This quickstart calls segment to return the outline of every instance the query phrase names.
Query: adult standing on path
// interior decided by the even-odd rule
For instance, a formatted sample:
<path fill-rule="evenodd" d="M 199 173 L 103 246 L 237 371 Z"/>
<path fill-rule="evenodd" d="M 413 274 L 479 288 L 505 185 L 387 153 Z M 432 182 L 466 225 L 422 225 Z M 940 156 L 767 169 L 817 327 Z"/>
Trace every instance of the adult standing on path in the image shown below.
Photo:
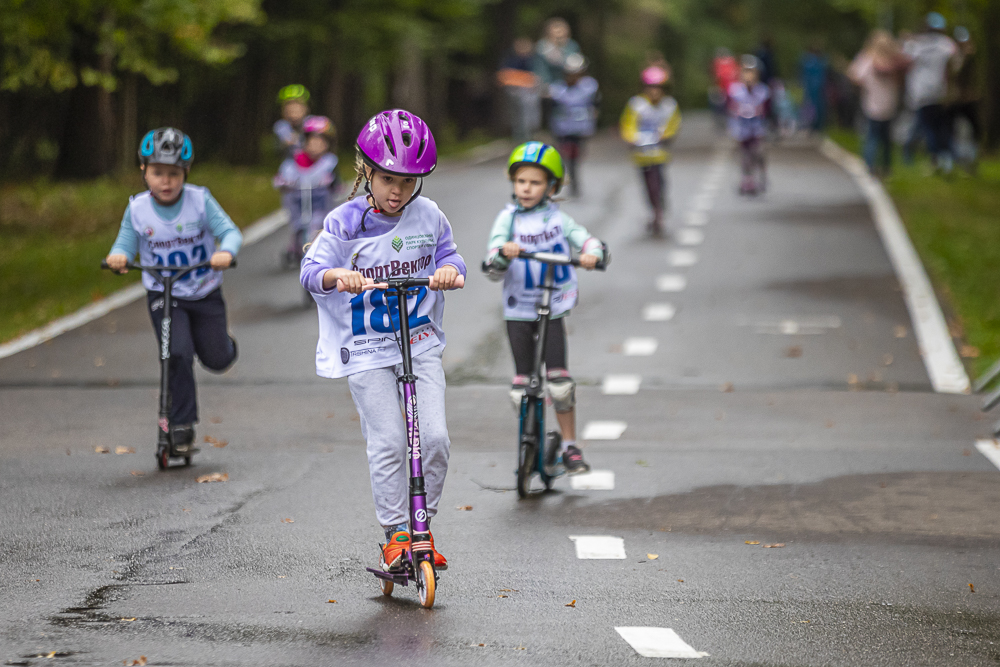
<path fill-rule="evenodd" d="M 977 50 L 968 29 L 960 25 L 954 32 L 954 36 L 957 43 L 960 61 L 954 64 L 952 81 L 949 87 L 948 123 L 953 135 L 951 150 L 955 158 L 971 172 L 975 172 L 979 141 L 981 136 L 979 116 L 979 105 L 982 100 L 977 68 Z M 956 122 L 964 118 L 969 124 L 971 135 L 967 141 L 955 136 L 958 129 Z"/>
<path fill-rule="evenodd" d="M 539 73 L 545 86 L 564 79 L 564 73 L 567 56 L 580 53 L 580 48 L 577 42 L 572 39 L 570 26 L 563 18 L 554 17 L 545 22 L 544 36 L 538 41 L 536 49 L 540 60 Z"/>
<path fill-rule="evenodd" d="M 806 116 L 803 120 L 805 125 L 814 131 L 821 131 L 825 128 L 827 111 L 826 96 L 827 75 L 829 67 L 827 58 L 823 53 L 818 43 L 814 43 L 802 57 L 800 63 L 800 77 L 805 94 L 804 112 Z"/>
<path fill-rule="evenodd" d="M 898 113 L 904 74 L 911 62 L 894 38 L 886 30 L 875 30 L 870 35 L 864 48 L 856 57 L 847 70 L 847 75 L 861 90 L 861 107 L 867 121 L 867 128 L 863 151 L 864 158 L 870 171 L 874 174 L 888 175 L 891 169 L 892 155 L 891 125 Z M 880 148 L 882 152 L 881 170 L 877 165 Z"/>
<path fill-rule="evenodd" d="M 935 11 L 926 16 L 924 30 L 904 43 L 903 50 L 914 61 L 906 77 L 906 102 L 908 107 L 916 113 L 916 124 L 904 148 L 904 157 L 912 162 L 914 145 L 922 132 L 925 136 L 928 150 L 937 169 L 948 172 L 952 169 L 952 158 L 949 146 L 950 136 L 947 125 L 948 118 L 944 105 L 946 97 L 949 65 L 958 52 L 956 43 L 945 34 L 946 19 Z"/>
<path fill-rule="evenodd" d="M 528 38 L 522 37 L 515 40 L 511 51 L 505 56 L 497 75 L 497 79 L 507 96 L 512 136 L 515 142 L 523 143 L 531 139 L 532 134 L 539 129 L 541 122 L 541 108 L 540 81 L 537 72 L 540 64 L 532 43 Z"/>

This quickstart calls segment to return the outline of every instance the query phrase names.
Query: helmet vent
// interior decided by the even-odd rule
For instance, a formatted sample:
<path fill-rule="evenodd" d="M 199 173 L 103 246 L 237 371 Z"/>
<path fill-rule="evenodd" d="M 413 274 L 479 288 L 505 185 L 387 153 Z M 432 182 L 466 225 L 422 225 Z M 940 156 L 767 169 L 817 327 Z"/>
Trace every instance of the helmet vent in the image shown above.
<path fill-rule="evenodd" d="M 402 139 L 404 144 L 407 148 L 411 146 L 412 140 L 412 134 L 409 132 L 402 132 Z"/>
<path fill-rule="evenodd" d="M 396 153 L 395 148 L 388 134 L 384 134 L 383 138 L 389 152 L 393 157 L 397 157 Z"/>
<path fill-rule="evenodd" d="M 417 159 L 420 159 L 423 155 L 427 146 L 427 140 L 422 138 L 417 152 Z"/>

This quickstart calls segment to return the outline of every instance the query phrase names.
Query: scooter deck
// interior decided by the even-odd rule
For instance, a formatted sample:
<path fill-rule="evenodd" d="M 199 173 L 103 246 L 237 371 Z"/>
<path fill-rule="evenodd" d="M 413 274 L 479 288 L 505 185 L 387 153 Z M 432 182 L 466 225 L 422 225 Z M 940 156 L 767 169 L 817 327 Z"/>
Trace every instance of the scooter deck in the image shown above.
<path fill-rule="evenodd" d="M 388 572 L 375 568 L 369 567 L 365 569 L 377 577 L 403 586 L 407 586 L 409 582 L 409 578 L 406 572 L 402 572 L 396 573 L 392 572 Z"/>

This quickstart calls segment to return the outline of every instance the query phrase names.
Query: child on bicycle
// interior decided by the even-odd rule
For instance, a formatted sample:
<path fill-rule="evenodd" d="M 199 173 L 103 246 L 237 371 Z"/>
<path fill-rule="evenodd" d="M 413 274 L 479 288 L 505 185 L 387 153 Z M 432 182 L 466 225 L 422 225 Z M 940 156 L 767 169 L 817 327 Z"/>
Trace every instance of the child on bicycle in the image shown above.
<path fill-rule="evenodd" d="M 381 552 L 382 569 L 396 570 L 410 546 L 408 515 L 407 437 L 397 381 L 402 372 L 401 355 L 394 340 L 400 324 L 395 300 L 370 287 L 392 276 L 430 277 L 430 290 L 421 287 L 410 309 L 410 333 L 418 399 L 420 436 L 429 516 L 436 514 L 447 470 L 450 444 L 445 418 L 445 379 L 441 358 L 446 339 L 441 328 L 444 305 L 443 291 L 455 286 L 457 278 L 466 274 L 466 266 L 455 245 L 449 221 L 433 201 L 420 195 L 423 180 L 437 165 L 436 144 L 425 121 L 403 109 L 383 111 L 370 119 L 357 138 L 357 176 L 350 199 L 329 213 L 320 232 L 304 257 L 299 280 L 314 295 L 319 311 L 319 341 L 316 353 L 317 375 L 329 378 L 346 377 L 365 437 L 376 515 L 387 541 Z M 444 570 L 448 561 L 434 549 L 435 568 Z M 353 199 L 363 181 L 367 197 Z"/>
<path fill-rule="evenodd" d="M 741 59 L 741 79 L 731 84 L 728 92 L 729 124 L 729 133 L 740 145 L 742 172 L 740 193 L 753 195 L 764 190 L 766 186 L 765 175 L 766 165 L 764 156 L 763 141 L 767 133 L 768 108 L 771 95 L 770 88 L 760 81 L 760 68 L 758 59 L 752 55 L 744 55 Z"/>
<path fill-rule="evenodd" d="M 551 121 L 551 130 L 556 139 L 557 148 L 565 161 L 569 185 L 572 196 L 578 196 L 580 191 L 577 167 L 585 140 L 593 135 L 596 130 L 597 108 L 600 98 L 598 84 L 594 78 L 586 74 L 588 63 L 586 58 L 580 54 L 570 54 L 566 59 L 564 65 L 565 82 L 553 82 L 549 87 L 549 94 L 554 104 Z"/>
<path fill-rule="evenodd" d="M 282 205 L 289 215 L 289 224 L 292 232 L 285 258 L 287 264 L 300 263 L 303 252 L 303 245 L 322 228 L 324 218 L 333 207 L 333 194 L 336 183 L 338 159 L 330 150 L 335 137 L 335 132 L 332 122 L 324 116 L 309 116 L 304 120 L 302 130 L 305 138 L 303 148 L 284 160 L 273 182 L 274 186 L 282 192 Z"/>
<path fill-rule="evenodd" d="M 644 88 L 642 93 L 631 98 L 628 102 L 620 120 L 620 132 L 623 139 L 633 146 L 633 160 L 640 170 L 654 216 L 647 226 L 647 230 L 652 236 L 659 237 L 664 235 L 663 218 L 668 207 L 668 189 L 665 170 L 672 156 L 666 148 L 681 126 L 681 117 L 676 100 L 666 92 L 669 76 L 667 69 L 658 65 L 652 65 L 642 70 L 641 77 Z"/>
<path fill-rule="evenodd" d="M 533 365 L 534 339 L 538 329 L 536 306 L 541 296 L 540 263 L 535 260 L 514 261 L 522 251 L 569 254 L 571 248 L 577 252 L 582 267 L 590 271 L 606 256 L 603 243 L 561 210 L 552 198 L 561 188 L 564 177 L 563 161 L 555 148 L 540 142 L 529 142 L 515 148 L 508 161 L 508 177 L 513 184 L 513 201 L 498 215 L 491 230 L 486 261 L 492 280 L 503 279 L 504 315 L 516 372 L 510 394 L 516 410 L 520 409 L 521 399 L 529 383 Z M 565 317 L 576 303 L 578 292 L 576 275 L 573 266 L 565 266 L 555 273 L 556 290 L 551 297 L 551 316 L 544 355 L 547 390 L 556 412 L 562 438 L 560 455 L 568 474 L 582 473 L 590 469 L 576 443 L 575 412 L 575 383 L 567 368 Z"/>
<path fill-rule="evenodd" d="M 192 450 L 198 413 L 193 363 L 195 355 L 209 371 L 221 373 L 231 368 L 237 357 L 237 343 L 228 333 L 225 303 L 221 293 L 222 270 L 229 266 L 242 245 L 242 234 L 207 189 L 186 183 L 193 156 L 191 139 L 177 129 L 166 127 L 148 132 L 141 141 L 138 154 L 147 191 L 131 197 L 123 217 L 120 230 L 106 261 L 111 270 L 124 272 L 129 261 L 139 254 L 143 265 L 187 266 L 209 260 L 212 266 L 196 270 L 174 284 L 170 344 L 170 387 L 172 398 L 168 424 L 159 425 L 165 432 L 170 428 L 175 453 L 182 455 Z M 142 277 L 153 327 L 159 342 L 163 317 L 163 285 L 145 271 Z"/>
<path fill-rule="evenodd" d="M 289 156 L 302 149 L 304 141 L 303 124 L 309 113 L 308 103 L 310 95 L 307 89 L 300 84 L 292 84 L 283 87 L 279 92 L 277 99 L 280 106 L 282 118 L 275 122 L 273 130 L 281 150 Z"/>

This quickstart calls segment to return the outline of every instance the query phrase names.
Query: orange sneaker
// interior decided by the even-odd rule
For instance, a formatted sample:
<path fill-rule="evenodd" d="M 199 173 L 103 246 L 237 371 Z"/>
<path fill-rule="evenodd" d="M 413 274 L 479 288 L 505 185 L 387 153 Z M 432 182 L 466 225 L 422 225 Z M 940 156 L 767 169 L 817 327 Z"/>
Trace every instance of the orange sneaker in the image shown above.
<path fill-rule="evenodd" d="M 389 540 L 382 548 L 382 561 L 381 566 L 384 571 L 387 571 L 399 569 L 402 565 L 404 553 L 409 550 L 411 545 L 409 532 L 404 531 L 398 531 L 391 536 Z"/>
<path fill-rule="evenodd" d="M 434 554 L 434 564 L 436 570 L 445 570 L 449 567 L 446 558 L 435 549 L 433 534 L 429 532 L 431 548 Z"/>

